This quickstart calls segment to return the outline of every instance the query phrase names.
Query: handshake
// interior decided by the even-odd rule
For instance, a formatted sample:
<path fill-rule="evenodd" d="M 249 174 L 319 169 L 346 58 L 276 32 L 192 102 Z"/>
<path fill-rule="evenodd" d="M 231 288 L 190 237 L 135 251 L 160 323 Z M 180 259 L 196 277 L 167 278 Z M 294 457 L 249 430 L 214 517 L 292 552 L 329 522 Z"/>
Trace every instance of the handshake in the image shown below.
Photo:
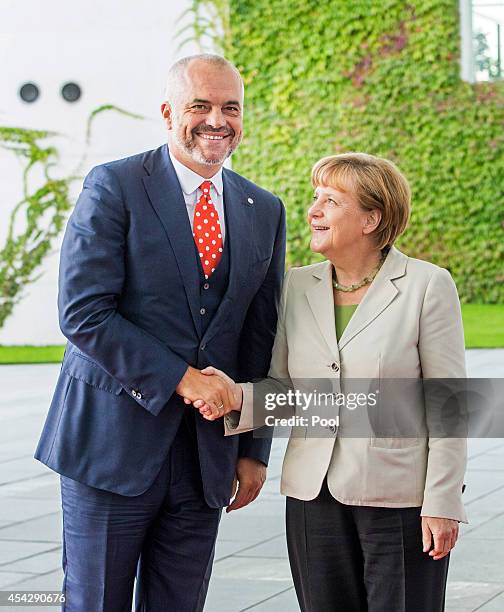
<path fill-rule="evenodd" d="M 223 372 L 211 366 L 201 370 L 189 366 L 187 370 L 176 389 L 177 393 L 183 397 L 185 403 L 193 405 L 205 419 L 213 421 L 232 411 L 241 411 L 243 396 L 242 388 Z"/>

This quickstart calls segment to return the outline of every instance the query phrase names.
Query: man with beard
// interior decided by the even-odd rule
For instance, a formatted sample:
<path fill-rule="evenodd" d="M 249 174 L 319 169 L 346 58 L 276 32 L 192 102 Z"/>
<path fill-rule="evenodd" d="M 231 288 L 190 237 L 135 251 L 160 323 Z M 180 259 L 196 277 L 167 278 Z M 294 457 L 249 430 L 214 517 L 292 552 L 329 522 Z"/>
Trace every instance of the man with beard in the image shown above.
<path fill-rule="evenodd" d="M 206 377 L 200 370 L 211 364 L 243 381 L 267 375 L 277 318 L 277 305 L 284 265 L 285 213 L 280 199 L 222 166 L 242 138 L 243 83 L 236 68 L 219 56 L 199 55 L 177 61 L 170 70 L 162 114 L 168 130 L 168 146 L 93 168 L 88 177 L 67 227 L 61 253 L 59 299 L 60 326 L 68 342 L 58 383 L 35 457 L 61 475 L 65 609 L 74 612 L 121 611 L 130 610 L 135 574 L 137 578 L 136 611 L 202 611 L 208 585 L 221 509 L 233 510 L 249 504 L 258 494 L 264 481 L 271 441 L 246 435 L 225 438 L 222 421 L 207 422 L 188 403 L 201 398 L 223 411 L 233 400 L 229 386 L 218 377 Z"/>

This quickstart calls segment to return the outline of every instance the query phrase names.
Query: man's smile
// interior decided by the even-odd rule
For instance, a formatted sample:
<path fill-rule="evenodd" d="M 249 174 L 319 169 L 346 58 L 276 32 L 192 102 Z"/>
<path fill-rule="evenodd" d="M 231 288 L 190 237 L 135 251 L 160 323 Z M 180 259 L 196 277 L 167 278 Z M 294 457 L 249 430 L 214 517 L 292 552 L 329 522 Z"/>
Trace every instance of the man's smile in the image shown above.
<path fill-rule="evenodd" d="M 197 131 L 196 136 L 197 136 L 205 140 L 210 141 L 221 141 L 229 137 L 231 135 L 229 134 L 218 134 L 202 133 L 198 133 Z"/>

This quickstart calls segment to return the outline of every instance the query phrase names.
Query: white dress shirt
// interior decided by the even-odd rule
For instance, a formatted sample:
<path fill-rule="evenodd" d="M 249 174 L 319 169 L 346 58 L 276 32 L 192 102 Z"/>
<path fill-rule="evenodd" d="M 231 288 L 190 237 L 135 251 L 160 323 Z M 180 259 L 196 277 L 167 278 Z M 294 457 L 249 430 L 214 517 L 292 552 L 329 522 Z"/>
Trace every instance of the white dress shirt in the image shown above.
<path fill-rule="evenodd" d="M 199 187 L 204 182 L 209 180 L 212 184 L 210 192 L 212 201 L 217 211 L 220 223 L 223 245 L 226 233 L 224 210 L 222 168 L 222 166 L 213 177 L 209 178 L 202 177 L 181 163 L 169 152 L 170 158 L 172 162 L 183 193 L 187 211 L 192 230 L 195 208 L 197 203 L 202 193 Z"/>

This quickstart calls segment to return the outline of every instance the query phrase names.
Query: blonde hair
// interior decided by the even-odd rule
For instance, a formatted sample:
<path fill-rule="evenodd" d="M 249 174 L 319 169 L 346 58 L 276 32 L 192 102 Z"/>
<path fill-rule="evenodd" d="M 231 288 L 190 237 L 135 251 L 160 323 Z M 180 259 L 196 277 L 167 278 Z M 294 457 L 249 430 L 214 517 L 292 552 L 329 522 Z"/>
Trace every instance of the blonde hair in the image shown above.
<path fill-rule="evenodd" d="M 380 250 L 391 246 L 397 238 L 407 227 L 410 215 L 411 195 L 409 184 L 395 164 L 386 159 L 363 153 L 351 152 L 322 158 L 313 166 L 311 179 L 313 187 L 326 186 L 335 188 L 343 192 L 350 192 L 355 196 L 363 210 L 369 211 L 375 209 L 381 211 L 381 219 L 373 234 L 376 238 L 377 246 Z"/>

